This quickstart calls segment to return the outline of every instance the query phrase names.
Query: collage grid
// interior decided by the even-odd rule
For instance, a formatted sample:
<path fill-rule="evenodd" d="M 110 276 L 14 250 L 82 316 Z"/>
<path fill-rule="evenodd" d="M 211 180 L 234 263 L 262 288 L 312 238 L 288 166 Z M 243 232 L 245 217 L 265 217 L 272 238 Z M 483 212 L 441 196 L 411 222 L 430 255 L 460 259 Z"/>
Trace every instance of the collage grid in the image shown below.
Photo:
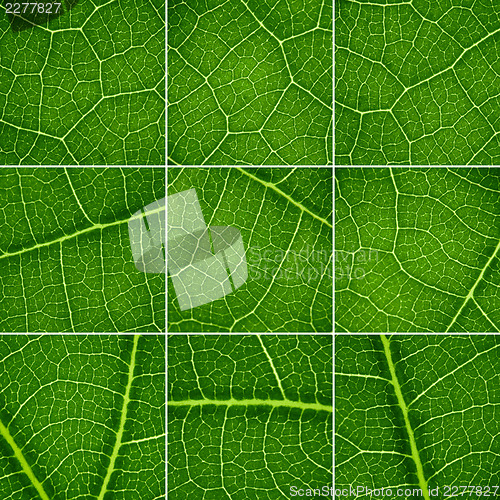
<path fill-rule="evenodd" d="M 373 0 L 262 0 L 176 0 L 65 2 L 0 3 L 0 497 L 9 500 L 221 500 L 321 498 L 372 500 L 382 498 L 498 498 L 500 494 L 500 222 L 499 113 L 500 72 L 498 62 L 500 8 L 495 0 Z"/>

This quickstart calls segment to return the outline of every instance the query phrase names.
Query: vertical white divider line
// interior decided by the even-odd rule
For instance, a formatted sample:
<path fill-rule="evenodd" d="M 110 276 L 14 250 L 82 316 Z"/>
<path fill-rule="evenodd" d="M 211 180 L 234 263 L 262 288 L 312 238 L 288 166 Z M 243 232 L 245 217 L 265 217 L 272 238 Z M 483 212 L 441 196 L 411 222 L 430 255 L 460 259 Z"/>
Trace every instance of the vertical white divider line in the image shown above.
<path fill-rule="evenodd" d="M 332 0 L 332 83 L 332 135 L 331 139 L 332 143 L 332 163 L 333 167 L 332 184 L 332 217 L 333 221 L 332 236 L 332 256 L 333 254 L 332 271 L 333 276 L 332 283 L 332 359 L 333 369 L 332 382 L 332 404 L 333 408 L 332 415 L 332 434 L 333 432 L 332 451 L 333 456 L 332 465 L 332 484 L 335 489 L 335 287 L 336 265 L 335 240 L 335 142 L 334 138 L 335 134 L 335 2 Z"/>
<path fill-rule="evenodd" d="M 166 181 L 165 194 L 166 203 L 165 204 L 166 215 L 165 220 L 166 224 L 164 236 L 165 262 L 165 332 L 164 336 L 165 354 L 164 366 L 165 368 L 165 458 L 165 482 L 164 489 L 166 499 L 168 495 L 167 491 L 168 463 L 168 339 L 167 335 L 168 329 L 168 270 L 167 266 L 168 252 L 168 237 L 167 233 L 168 227 L 168 166 L 165 164 L 165 177 Z M 167 19 L 167 2 L 165 2 L 165 19 Z M 167 48 L 167 36 L 165 32 L 165 42 Z M 168 164 L 167 150 L 166 153 L 166 163 Z M 167 83 L 166 89 L 168 89 L 168 85 Z M 165 144 L 165 149 L 166 147 L 167 141 Z"/>
<path fill-rule="evenodd" d="M 166 183 L 165 192 L 165 207 L 166 215 L 165 219 L 166 225 L 164 234 L 165 266 L 165 335 L 168 330 L 168 300 L 167 296 L 168 292 L 168 269 L 167 265 L 168 255 L 168 237 L 167 233 L 168 227 L 168 166 L 164 167 Z"/>
<path fill-rule="evenodd" d="M 332 164 L 335 168 L 335 143 L 334 139 L 335 133 L 335 4 L 334 0 L 332 0 L 332 83 L 333 81 L 332 90 L 332 135 L 331 139 L 332 143 Z"/>
<path fill-rule="evenodd" d="M 165 483 L 164 488 L 165 494 L 165 498 L 167 498 L 167 485 L 168 463 L 168 395 L 167 397 L 168 391 L 168 347 L 167 336 L 166 333 L 164 337 L 165 353 L 165 358 L 164 362 L 165 370 L 165 458 Z"/>
<path fill-rule="evenodd" d="M 335 176 L 336 172 L 335 161 L 335 145 L 334 141 L 335 127 L 333 125 L 332 130 L 332 220 L 332 255 L 333 259 L 332 266 L 332 273 L 333 277 L 332 282 L 332 363 L 333 367 L 332 374 L 332 405 L 333 409 L 332 414 L 332 486 L 335 490 L 335 411 L 335 340 L 335 287 L 336 265 L 335 238 Z M 332 94 L 333 124 L 335 124 L 335 33 L 335 8 L 333 0 L 332 3 L 332 33 L 333 37 L 332 50 L 332 79 L 333 83 L 332 88 Z"/>
<path fill-rule="evenodd" d="M 333 360 L 332 384 L 332 442 L 332 486 L 335 490 L 335 340 L 336 342 L 335 333 L 332 336 L 332 362 Z"/>
<path fill-rule="evenodd" d="M 335 238 L 335 182 L 336 170 L 335 166 L 331 168 L 333 169 L 332 176 L 332 255 L 333 259 L 332 266 L 332 272 L 333 276 L 332 281 L 332 333 L 335 333 L 335 288 L 336 266 Z"/>
<path fill-rule="evenodd" d="M 165 41 L 165 74 L 166 78 L 165 83 L 165 116 L 164 120 L 165 134 L 165 167 L 168 171 L 169 158 L 168 153 L 168 134 L 167 130 L 168 122 L 168 108 L 167 104 L 168 100 L 168 61 L 168 28 L 167 30 L 168 22 L 168 5 L 169 3 L 168 0 L 165 3 L 164 11 L 165 23 L 164 31 Z"/>

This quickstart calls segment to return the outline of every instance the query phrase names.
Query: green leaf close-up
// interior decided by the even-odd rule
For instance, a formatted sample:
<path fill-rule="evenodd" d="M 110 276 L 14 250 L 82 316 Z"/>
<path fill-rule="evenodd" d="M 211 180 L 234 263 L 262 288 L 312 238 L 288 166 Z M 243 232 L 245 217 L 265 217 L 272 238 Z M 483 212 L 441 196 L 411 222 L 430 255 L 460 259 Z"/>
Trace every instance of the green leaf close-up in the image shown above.
<path fill-rule="evenodd" d="M 335 296 L 336 332 L 500 332 L 500 170 L 493 168 L 393 168 L 336 168 Z"/>
<path fill-rule="evenodd" d="M 168 4 L 169 83 L 168 88 L 168 159 L 171 164 L 186 165 L 327 165 L 332 163 L 332 130 L 333 124 L 332 89 L 332 3 L 324 0 L 306 0 L 298 2 L 288 2 L 281 0 L 229 0 L 222 2 L 211 0 L 170 0 Z"/>
<path fill-rule="evenodd" d="M 320 335 L 205 335 L 176 335 L 168 337 L 168 500 L 192 498 L 208 500 L 265 499 L 288 499 L 296 489 L 332 487 L 332 437 L 332 337 Z"/>
<path fill-rule="evenodd" d="M 71 335 L 11 335 L 0 337 L 0 497 L 6 500 L 159 500 L 165 497 L 165 336 Z"/>
<path fill-rule="evenodd" d="M 336 5 L 335 71 L 336 127 L 335 152 L 337 165 L 499 165 L 500 155 L 500 3 L 496 0 L 426 0 L 398 1 L 337 0 Z"/>
<path fill-rule="evenodd" d="M 335 344 L 335 468 L 337 489 L 360 488 L 355 498 L 423 498 L 498 498 L 500 491 L 500 338 L 496 335 L 338 335 Z"/>
<path fill-rule="evenodd" d="M 333 269 L 332 264 L 332 167 L 276 168 L 190 168 L 168 167 L 168 196 L 190 190 L 195 190 L 206 226 L 228 226 L 240 232 L 242 241 L 248 274 L 242 285 L 230 293 L 198 306 L 183 310 L 172 279 L 173 269 L 169 259 L 168 300 L 168 332 L 332 332 Z M 207 286 L 203 276 L 200 286 Z"/>
<path fill-rule="evenodd" d="M 148 0 L 138 3 L 131 0 L 113 0 L 105 2 L 60 0 L 60 2 L 14 3 L 20 13 L 16 16 L 7 13 L 13 4 L 4 2 L 0 3 L 0 165 L 161 165 L 165 163 L 165 9 L 163 0 Z M 37 9 L 60 9 L 60 14 L 39 22 L 30 14 L 36 4 Z"/>
<path fill-rule="evenodd" d="M 165 328 L 165 273 L 142 273 L 135 265 L 130 243 L 128 223 L 131 216 L 153 202 L 165 198 L 165 168 L 95 168 L 87 167 L 65 168 L 42 168 L 21 167 L 0 169 L 0 332 L 15 332 L 95 333 L 104 332 L 162 332 Z"/>

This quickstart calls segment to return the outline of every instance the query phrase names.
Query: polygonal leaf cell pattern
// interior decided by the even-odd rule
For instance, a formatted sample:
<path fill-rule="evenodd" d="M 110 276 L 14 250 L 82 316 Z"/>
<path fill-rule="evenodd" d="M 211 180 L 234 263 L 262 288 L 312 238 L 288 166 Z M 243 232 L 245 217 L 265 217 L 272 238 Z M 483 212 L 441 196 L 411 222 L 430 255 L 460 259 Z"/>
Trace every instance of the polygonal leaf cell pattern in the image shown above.
<path fill-rule="evenodd" d="M 494 165 L 500 162 L 500 57 L 500 3 L 496 0 L 465 1 L 461 0 L 416 0 L 410 2 L 337 0 L 336 6 L 336 163 L 345 165 L 368 164 L 392 165 L 396 164 L 443 165 Z"/>
<path fill-rule="evenodd" d="M 190 0 L 186 1 L 173 0 L 169 2 L 168 32 L 169 54 L 169 127 L 168 154 L 170 163 L 179 165 L 272 164 L 292 165 L 303 164 L 323 165 L 332 163 L 332 6 L 330 2 L 319 0 L 288 2 L 281 0 L 230 0 L 223 2 Z"/>
<path fill-rule="evenodd" d="M 76 167 L 72 168 L 9 167 L 0 169 L 0 332 L 11 332 L 97 333 L 104 332 L 162 332 L 165 327 L 165 264 L 162 252 L 160 264 L 144 272 L 142 252 L 138 252 L 142 266 L 137 267 L 136 244 L 131 246 L 129 224 L 139 211 L 165 197 L 165 168 Z M 164 211 L 164 205 L 156 209 L 157 215 Z M 160 253 L 161 242 L 153 248 Z M 150 234 L 154 228 L 150 217 Z"/>
<path fill-rule="evenodd" d="M 337 335 L 335 345 L 335 474 L 337 490 L 356 488 L 359 500 L 374 499 L 373 490 L 384 491 L 383 497 L 418 498 L 429 500 L 436 498 L 469 498 L 497 497 L 500 490 L 500 426 L 499 422 L 500 396 L 500 337 L 495 335 L 355 335 Z"/>
<path fill-rule="evenodd" d="M 168 172 L 168 194 L 170 199 L 182 199 L 182 203 L 170 205 L 167 217 L 170 226 L 168 252 L 168 332 L 332 332 L 333 271 L 332 218 L 332 183 L 333 169 L 329 167 L 284 167 L 280 168 L 248 167 L 219 168 L 215 167 L 169 167 Z M 180 280 L 179 270 L 191 270 Z M 176 242 L 176 234 L 179 229 L 184 238 Z M 226 227 L 223 234 L 212 229 Z M 206 225 L 210 228 L 210 238 L 205 232 Z M 189 228 L 189 237 L 185 239 L 187 233 L 183 228 Z M 191 201 L 187 204 L 186 192 Z"/>
<path fill-rule="evenodd" d="M 7 500 L 159 500 L 165 497 L 165 337 L 160 335 L 12 335 L 0 337 L 0 498 Z"/>
<path fill-rule="evenodd" d="M 32 17 L 33 6 L 56 8 L 55 2 L 19 3 L 21 13 L 28 7 L 25 21 L 6 13 L 7 2 L 0 3 L 0 165 L 160 165 L 165 163 L 165 11 L 163 0 L 149 0 L 138 3 L 132 0 L 116 0 L 105 2 L 60 0 L 62 15 Z"/>
<path fill-rule="evenodd" d="M 332 487 L 332 367 L 332 337 L 328 335 L 176 335 L 168 337 L 168 500 L 182 500 L 189 498 L 228 500 L 248 498 L 284 500 L 290 497 L 291 488 L 303 489 L 310 485 Z"/>
<path fill-rule="evenodd" d="M 493 168 L 448 168 L 444 167 L 414 168 L 407 167 L 397 168 L 345 167 L 336 169 L 336 278 L 335 283 L 336 331 L 354 332 L 500 332 L 500 170 Z"/>

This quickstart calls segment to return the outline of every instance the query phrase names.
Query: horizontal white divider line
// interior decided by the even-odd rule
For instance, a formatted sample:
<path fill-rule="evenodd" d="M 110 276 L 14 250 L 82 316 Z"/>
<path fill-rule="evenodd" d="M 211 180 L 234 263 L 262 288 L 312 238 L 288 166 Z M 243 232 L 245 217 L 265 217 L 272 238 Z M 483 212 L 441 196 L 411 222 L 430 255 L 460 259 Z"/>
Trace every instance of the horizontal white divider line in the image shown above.
<path fill-rule="evenodd" d="M 305 403 L 297 401 L 285 400 L 263 400 L 259 399 L 241 400 L 232 399 L 226 400 L 210 400 L 204 399 L 202 400 L 190 400 L 168 401 L 168 406 L 206 406 L 210 405 L 221 406 L 265 406 L 295 408 L 302 410 L 312 409 L 310 410 L 333 412 L 333 408 L 334 407 L 317 403 Z"/>

